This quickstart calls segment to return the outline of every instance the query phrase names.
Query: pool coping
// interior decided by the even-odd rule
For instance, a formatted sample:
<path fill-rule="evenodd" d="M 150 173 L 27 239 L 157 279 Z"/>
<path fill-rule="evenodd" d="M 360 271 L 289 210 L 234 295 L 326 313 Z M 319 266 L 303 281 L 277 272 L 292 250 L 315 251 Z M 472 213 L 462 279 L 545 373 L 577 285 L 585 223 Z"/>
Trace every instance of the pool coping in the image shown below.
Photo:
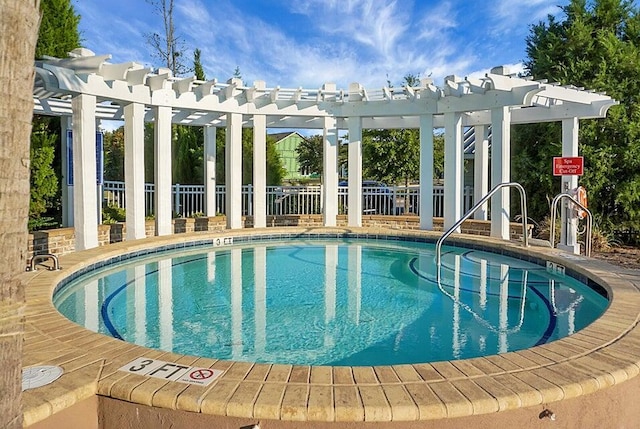
<path fill-rule="evenodd" d="M 600 261 L 566 253 L 555 249 L 534 247 L 524 248 L 518 243 L 477 236 L 453 235 L 450 242 L 476 248 L 490 247 L 499 253 L 517 254 L 524 259 L 540 258 L 552 261 L 603 286 L 612 299 L 603 316 L 584 329 L 566 338 L 525 350 L 479 358 L 423 364 L 363 367 L 341 367 L 258 364 L 201 358 L 149 349 L 89 331 L 68 320 L 53 307 L 52 294 L 57 285 L 69 275 L 99 261 L 121 254 L 170 244 L 237 236 L 318 234 L 397 235 L 435 240 L 441 235 L 436 232 L 375 228 L 280 227 L 257 230 L 251 229 L 188 233 L 125 242 L 60 256 L 61 271 L 40 270 L 23 274 L 27 299 L 23 366 L 60 365 L 65 371 L 62 377 L 49 385 L 23 392 L 24 425 L 28 426 L 96 394 L 139 404 L 222 416 L 296 421 L 339 422 L 376 422 L 429 420 L 476 415 L 529 407 L 581 396 L 622 383 L 640 374 L 640 279 L 634 272 Z M 207 387 L 169 381 L 118 371 L 120 367 L 140 356 L 186 365 L 224 370 L 224 374 Z"/>

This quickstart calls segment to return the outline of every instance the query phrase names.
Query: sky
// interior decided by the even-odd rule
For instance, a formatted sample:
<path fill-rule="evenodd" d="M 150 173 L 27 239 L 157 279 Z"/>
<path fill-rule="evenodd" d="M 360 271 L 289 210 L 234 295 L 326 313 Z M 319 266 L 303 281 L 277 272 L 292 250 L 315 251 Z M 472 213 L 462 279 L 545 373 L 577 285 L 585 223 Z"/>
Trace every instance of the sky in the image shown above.
<path fill-rule="evenodd" d="M 346 89 L 350 83 L 357 82 L 368 88 L 382 88 L 388 81 L 399 87 L 407 74 L 433 78 L 438 86 L 447 75 L 470 76 L 483 75 L 495 66 L 506 65 L 513 72 L 519 72 L 526 57 L 526 39 L 532 26 L 550 15 L 563 16 L 559 6 L 569 2 L 561 0 L 475 0 L 175 0 L 174 21 L 176 32 L 186 48 L 186 64 L 193 65 L 193 49 L 199 48 L 207 79 L 228 80 L 238 67 L 244 83 L 249 87 L 257 80 L 263 80 L 270 87 L 317 89 L 327 82 Z M 81 15 L 80 29 L 83 46 L 98 54 L 112 54 L 111 63 L 133 61 L 152 68 L 163 65 L 152 54 L 146 37 L 153 33 L 164 34 L 162 18 L 148 0 L 72 0 L 77 13 Z"/>

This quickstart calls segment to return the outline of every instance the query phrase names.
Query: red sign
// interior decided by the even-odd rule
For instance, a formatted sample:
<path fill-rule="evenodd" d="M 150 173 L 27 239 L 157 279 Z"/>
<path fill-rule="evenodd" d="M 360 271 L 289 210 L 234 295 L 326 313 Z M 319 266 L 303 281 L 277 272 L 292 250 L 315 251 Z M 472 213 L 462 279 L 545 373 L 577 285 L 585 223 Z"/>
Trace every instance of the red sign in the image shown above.
<path fill-rule="evenodd" d="M 575 175 L 582 176 L 584 168 L 584 162 L 583 157 L 553 157 L 553 176 L 571 175 Z"/>

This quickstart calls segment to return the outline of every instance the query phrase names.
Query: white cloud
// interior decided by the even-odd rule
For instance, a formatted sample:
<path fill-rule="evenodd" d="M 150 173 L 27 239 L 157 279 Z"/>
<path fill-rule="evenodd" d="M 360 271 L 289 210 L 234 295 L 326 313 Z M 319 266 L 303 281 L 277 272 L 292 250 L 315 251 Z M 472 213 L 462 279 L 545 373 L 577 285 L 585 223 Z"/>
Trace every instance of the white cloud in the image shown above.
<path fill-rule="evenodd" d="M 520 34 L 528 31 L 528 26 L 543 20 L 549 15 L 556 15 L 560 13 L 557 0 L 531 0 L 524 2 L 509 0 L 498 0 L 491 10 L 495 12 L 492 16 L 492 28 L 497 34 L 510 33 L 515 33 Z"/>

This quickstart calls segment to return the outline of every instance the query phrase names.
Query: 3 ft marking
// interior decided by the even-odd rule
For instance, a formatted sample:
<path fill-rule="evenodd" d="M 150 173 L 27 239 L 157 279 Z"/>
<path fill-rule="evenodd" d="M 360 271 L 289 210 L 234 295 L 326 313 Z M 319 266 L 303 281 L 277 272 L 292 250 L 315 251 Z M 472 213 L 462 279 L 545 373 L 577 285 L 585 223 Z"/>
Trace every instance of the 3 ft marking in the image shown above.
<path fill-rule="evenodd" d="M 147 376 L 170 381 L 175 381 L 203 386 L 207 386 L 225 372 L 224 371 L 207 368 L 193 367 L 144 357 L 140 357 L 118 369 L 118 370 L 135 374 Z"/>
<path fill-rule="evenodd" d="M 218 238 L 214 239 L 213 245 L 216 247 L 219 246 L 223 246 L 232 245 L 233 243 L 233 237 L 221 237 L 223 238 Z"/>

